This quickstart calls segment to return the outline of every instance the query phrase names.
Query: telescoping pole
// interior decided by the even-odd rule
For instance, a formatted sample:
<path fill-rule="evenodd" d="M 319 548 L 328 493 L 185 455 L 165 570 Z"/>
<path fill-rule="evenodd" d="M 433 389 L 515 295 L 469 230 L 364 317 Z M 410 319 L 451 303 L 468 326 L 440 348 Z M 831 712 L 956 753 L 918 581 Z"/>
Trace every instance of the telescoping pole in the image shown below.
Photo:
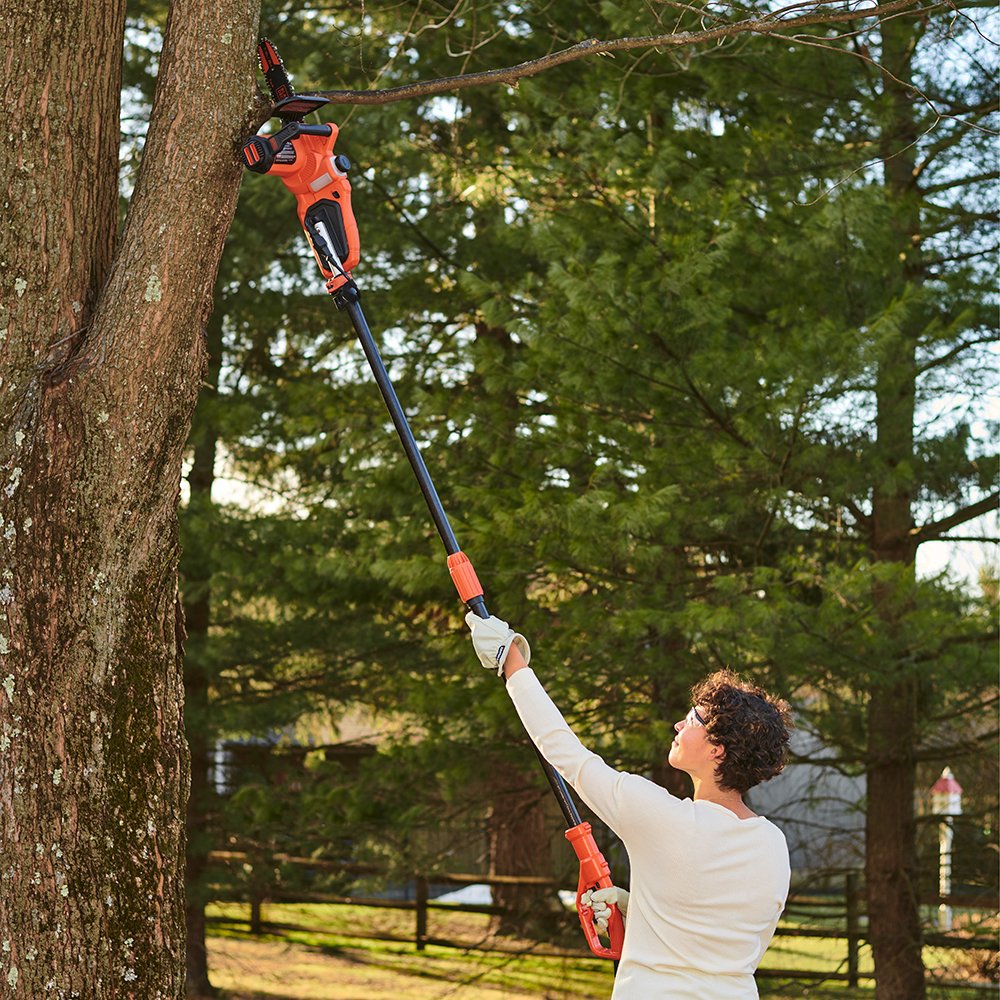
<path fill-rule="evenodd" d="M 351 204 L 351 187 L 347 177 L 350 161 L 334 151 L 339 129 L 335 124 L 304 125 L 302 119 L 328 102 L 318 95 L 295 95 L 276 48 L 263 38 L 259 47 L 260 63 L 275 103 L 273 111 L 285 123 L 277 133 L 250 136 L 242 145 L 243 165 L 253 172 L 278 176 L 296 199 L 299 218 L 337 307 L 348 313 L 444 546 L 450 573 L 460 597 L 479 618 L 489 618 L 481 587 L 471 562 L 460 549 L 361 308 L 360 293 L 350 274 L 360 257 L 360 242 Z M 625 928 L 618 908 L 613 906 L 608 928 L 611 945 L 605 946 L 600 940 L 591 909 L 582 901 L 585 891 L 612 886 L 609 866 L 598 848 L 589 823 L 583 822 L 565 781 L 535 747 L 537 755 L 569 828 L 565 833 L 579 860 L 577 911 L 592 954 L 617 960 L 621 954 Z"/>
<path fill-rule="evenodd" d="M 471 564 L 460 548 L 446 513 L 393 386 L 361 306 L 358 288 L 352 282 L 334 294 L 337 305 L 347 313 L 354 327 L 365 355 L 449 558 L 448 563 L 460 595 L 471 611 L 481 618 L 489 617 L 482 590 Z M 568 825 L 577 827 L 581 822 L 579 811 L 562 776 L 539 754 L 543 768 Z"/>
<path fill-rule="evenodd" d="M 360 294 L 354 282 L 349 281 L 331 293 L 338 307 L 348 313 L 389 413 L 448 555 L 448 566 L 460 596 L 479 618 L 489 617 L 480 584 L 471 563 L 461 550 L 391 381 L 360 304 Z M 609 867 L 593 838 L 591 825 L 583 821 L 565 780 L 545 758 L 532 741 L 532 745 L 568 826 L 566 836 L 577 855 L 580 865 L 577 895 L 577 903 L 581 924 L 593 954 L 617 960 L 620 956 L 624 932 L 622 919 L 616 908 L 609 927 L 610 945 L 606 946 L 601 942 L 592 920 L 586 914 L 580 896 L 589 889 L 612 884 Z"/>

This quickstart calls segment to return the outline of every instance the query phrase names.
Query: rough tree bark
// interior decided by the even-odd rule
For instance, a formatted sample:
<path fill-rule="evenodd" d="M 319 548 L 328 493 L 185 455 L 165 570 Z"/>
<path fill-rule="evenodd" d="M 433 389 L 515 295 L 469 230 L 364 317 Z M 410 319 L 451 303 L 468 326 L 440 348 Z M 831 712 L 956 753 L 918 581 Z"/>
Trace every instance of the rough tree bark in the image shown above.
<path fill-rule="evenodd" d="M 3 198 L 8 237 L 0 266 L 0 873 L 0 996 L 180 998 L 184 991 L 184 821 L 189 765 L 182 729 L 181 618 L 178 607 L 176 506 L 182 455 L 204 366 L 203 331 L 221 247 L 234 209 L 240 178 L 236 146 L 251 113 L 258 0 L 218 5 L 172 2 L 143 163 L 124 229 L 116 241 L 118 124 L 125 0 L 37 0 L 6 7 L 0 17 L 0 76 L 10 107 Z"/>

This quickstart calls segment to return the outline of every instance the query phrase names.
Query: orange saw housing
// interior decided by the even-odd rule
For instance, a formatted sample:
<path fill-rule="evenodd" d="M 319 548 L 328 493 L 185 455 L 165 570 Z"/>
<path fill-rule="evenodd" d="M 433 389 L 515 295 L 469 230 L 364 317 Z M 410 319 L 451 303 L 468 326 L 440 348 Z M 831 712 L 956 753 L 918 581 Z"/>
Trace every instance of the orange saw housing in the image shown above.
<path fill-rule="evenodd" d="M 329 136 L 304 134 L 286 143 L 277 154 L 268 173 L 279 177 L 296 199 L 299 220 L 310 241 L 318 265 L 327 281 L 327 289 L 332 292 L 347 282 L 351 272 L 360 260 L 360 241 L 351 203 L 351 186 L 347 177 L 348 159 L 333 152 L 339 132 L 337 124 L 329 123 Z M 345 274 L 331 268 L 324 256 L 318 252 L 310 233 L 312 227 L 325 238 L 328 247 L 334 251 Z"/>

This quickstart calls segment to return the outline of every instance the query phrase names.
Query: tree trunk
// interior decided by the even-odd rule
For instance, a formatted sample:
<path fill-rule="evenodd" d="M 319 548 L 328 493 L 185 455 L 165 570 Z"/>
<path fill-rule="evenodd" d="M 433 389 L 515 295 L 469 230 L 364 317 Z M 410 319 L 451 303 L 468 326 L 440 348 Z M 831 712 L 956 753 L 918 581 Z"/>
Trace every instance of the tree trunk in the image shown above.
<path fill-rule="evenodd" d="M 866 875 L 871 943 L 877 979 L 877 1000 L 921 1000 L 926 996 L 918 902 L 915 807 L 915 750 L 917 715 L 917 683 L 900 650 L 900 664 L 872 689 L 868 714 L 868 773 L 866 831 Z M 923 325 L 919 307 L 911 304 L 895 338 L 885 347 L 876 385 L 877 452 L 880 460 L 879 481 L 874 485 L 872 509 L 872 554 L 875 562 L 900 566 L 904 578 L 914 573 L 915 547 L 912 542 L 912 480 L 916 386 L 916 345 Z M 884 104 L 886 109 L 882 139 L 887 200 L 894 213 L 892 260 L 887 262 L 886 275 L 896 274 L 888 290 L 898 301 L 918 287 L 921 277 L 919 255 L 920 212 L 914 173 L 917 133 L 908 83 L 919 28 L 899 20 L 883 23 Z M 888 639 L 896 637 L 902 613 L 896 584 L 884 582 L 874 585 L 874 605 Z"/>
<path fill-rule="evenodd" d="M 202 398 L 205 405 L 199 407 L 192 435 L 195 455 L 187 478 L 190 492 L 187 516 L 197 519 L 200 541 L 185 551 L 181 565 L 184 610 L 188 637 L 184 669 L 184 724 L 191 760 L 191 784 L 187 810 L 186 901 L 187 953 L 187 996 L 208 997 L 217 995 L 208 974 L 205 906 L 210 899 L 203 881 L 218 825 L 215 821 L 214 794 L 209 777 L 215 733 L 211 723 L 209 696 L 212 677 L 206 647 L 211 617 L 211 578 L 214 567 L 211 547 L 204 544 L 206 529 L 212 522 L 212 494 L 218 435 L 217 425 L 212 415 L 219 378 L 223 340 L 221 315 L 214 313 L 206 331 L 210 370 L 205 382 L 212 395 Z"/>
<path fill-rule="evenodd" d="M 671 632 L 657 639 L 661 652 L 662 661 L 665 666 L 663 675 L 652 679 L 650 685 L 650 703 L 665 722 L 672 723 L 686 715 L 689 707 L 689 686 L 678 682 L 676 669 L 687 649 L 687 642 L 684 636 L 677 632 Z M 669 742 L 661 749 L 649 764 L 652 780 L 678 798 L 689 798 L 693 796 L 693 784 L 687 773 L 673 767 L 668 760 L 670 747 Z"/>
<path fill-rule="evenodd" d="M 545 795 L 528 776 L 515 770 L 497 768 L 491 781 L 491 804 L 488 817 L 490 876 L 530 876 L 552 878 L 551 838 L 546 822 Z M 552 906 L 553 890 L 536 886 L 496 885 L 492 889 L 493 902 L 506 910 L 495 918 L 492 930 L 495 934 L 526 938 L 545 937 L 553 932 Z"/>
<path fill-rule="evenodd" d="M 11 998 L 57 996 L 179 998 L 184 990 L 183 818 L 188 784 L 188 756 L 182 733 L 182 621 L 177 596 L 177 499 L 182 454 L 203 367 L 202 330 L 241 175 L 233 147 L 247 126 L 256 20 L 255 0 L 231 6 L 172 4 L 141 173 L 116 250 L 118 117 L 125 0 L 17 4 L 3 13 L 3 85 L 19 135 L 3 184 L 9 236 L 0 273 L 0 551 L 0 838 L 3 858 L 0 891 L 0 986 Z"/>

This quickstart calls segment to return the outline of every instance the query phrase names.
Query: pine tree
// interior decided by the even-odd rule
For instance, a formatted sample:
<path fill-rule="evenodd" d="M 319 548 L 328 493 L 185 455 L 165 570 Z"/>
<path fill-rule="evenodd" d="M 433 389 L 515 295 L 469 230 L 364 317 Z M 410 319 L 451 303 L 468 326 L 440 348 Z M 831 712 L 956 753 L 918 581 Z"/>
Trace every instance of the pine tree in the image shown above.
<path fill-rule="evenodd" d="M 880 75 L 821 28 L 810 46 L 779 52 L 762 42 L 670 70 L 630 61 L 581 76 L 569 66 L 521 84 L 516 93 L 472 95 L 404 117 L 407 141 L 378 185 L 373 237 L 370 313 L 395 316 L 389 360 L 420 437 L 496 609 L 534 637 L 556 696 L 614 759 L 640 769 L 658 768 L 672 714 L 683 715 L 686 687 L 706 669 L 734 661 L 790 694 L 808 684 L 822 709 L 807 721 L 878 782 L 883 774 L 903 798 L 882 796 L 869 823 L 869 891 L 897 942 L 878 947 L 882 996 L 907 996 L 921 981 L 911 813 L 901 807 L 913 782 L 913 747 L 934 721 L 917 710 L 916 691 L 976 702 L 983 694 L 982 618 L 960 595 L 913 580 L 913 543 L 988 507 L 989 457 L 966 425 L 914 438 L 916 392 L 898 387 L 933 372 L 928 399 L 948 390 L 947 372 L 965 371 L 984 335 L 976 206 L 946 215 L 931 197 L 947 181 L 933 180 L 919 210 L 891 179 L 915 135 L 892 89 L 907 84 L 899 66 Z M 364 699 L 414 713 L 425 726 L 423 760 L 436 738 L 488 756 L 488 741 L 518 739 L 499 691 L 462 677 L 462 661 L 440 641 L 460 624 L 441 583 L 436 539 L 391 433 L 340 441 L 347 506 L 373 519 L 360 538 L 393 630 L 428 629 L 428 646 L 363 677 Z M 898 270 L 901 235 L 925 217 L 965 238 L 962 267 Z M 956 512 L 911 532 L 904 559 L 889 552 L 883 511 L 919 496 L 924 504 L 953 504 Z M 928 144 L 941 178 L 972 149 L 956 129 Z M 904 728 L 887 770 L 878 743 L 897 743 L 876 703 L 899 695 L 904 685 L 913 709 L 890 717 Z M 587 33 L 602 36 L 640 31 L 629 15 L 585 13 Z M 312 462 L 307 447 L 295 465 L 315 487 L 329 474 Z M 897 27 L 933 50 L 949 40 L 900 21 Z M 898 338 L 907 312 L 914 360 L 903 364 Z M 952 104 L 978 115 L 974 81 Z M 863 149 L 878 151 L 887 165 L 858 170 Z M 399 813 L 419 811 L 419 793 L 398 797 Z M 543 38 L 542 24 L 526 19 L 521 40 Z M 939 309 L 921 291 L 932 273 Z M 892 30 L 880 46 L 892 57 Z"/>

